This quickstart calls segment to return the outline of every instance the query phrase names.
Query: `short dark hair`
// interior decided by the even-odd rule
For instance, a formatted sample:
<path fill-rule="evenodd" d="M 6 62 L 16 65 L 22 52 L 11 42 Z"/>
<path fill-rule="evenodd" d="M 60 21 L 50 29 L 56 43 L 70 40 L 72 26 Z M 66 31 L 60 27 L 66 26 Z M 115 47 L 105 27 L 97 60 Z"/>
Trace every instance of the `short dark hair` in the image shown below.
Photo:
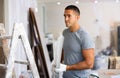
<path fill-rule="evenodd" d="M 71 10 L 75 11 L 78 15 L 80 15 L 80 11 L 78 7 L 74 5 L 70 5 L 66 7 L 65 10 Z"/>

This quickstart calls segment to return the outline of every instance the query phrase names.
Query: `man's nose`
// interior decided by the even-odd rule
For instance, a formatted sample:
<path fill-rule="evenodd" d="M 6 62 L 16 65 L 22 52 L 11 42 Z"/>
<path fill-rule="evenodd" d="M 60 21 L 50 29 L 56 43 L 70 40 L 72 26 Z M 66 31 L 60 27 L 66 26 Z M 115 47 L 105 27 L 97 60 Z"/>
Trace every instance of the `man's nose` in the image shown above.
<path fill-rule="evenodd" d="M 68 17 L 65 17 L 65 21 L 69 20 L 68 19 Z"/>

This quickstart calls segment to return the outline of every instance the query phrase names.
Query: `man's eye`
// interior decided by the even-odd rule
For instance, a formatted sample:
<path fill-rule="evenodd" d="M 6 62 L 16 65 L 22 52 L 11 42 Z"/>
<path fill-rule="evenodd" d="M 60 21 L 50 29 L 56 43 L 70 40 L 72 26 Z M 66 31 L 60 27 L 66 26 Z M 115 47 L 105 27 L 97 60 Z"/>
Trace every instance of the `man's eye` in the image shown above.
<path fill-rule="evenodd" d="M 71 16 L 72 15 L 68 15 L 69 19 Z"/>
<path fill-rule="evenodd" d="M 70 18 L 72 16 L 70 15 L 64 15 L 64 18 Z"/>
<path fill-rule="evenodd" d="M 66 15 L 63 16 L 66 18 Z"/>

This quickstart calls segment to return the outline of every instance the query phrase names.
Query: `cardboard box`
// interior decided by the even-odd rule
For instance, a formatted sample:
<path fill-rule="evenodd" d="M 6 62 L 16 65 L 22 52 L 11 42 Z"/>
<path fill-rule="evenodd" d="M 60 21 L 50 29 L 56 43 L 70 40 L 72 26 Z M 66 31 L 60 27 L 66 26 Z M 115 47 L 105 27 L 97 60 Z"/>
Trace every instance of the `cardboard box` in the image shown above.
<path fill-rule="evenodd" d="M 110 56 L 109 59 L 109 64 L 108 68 L 111 69 L 120 69 L 120 57 L 118 56 Z"/>

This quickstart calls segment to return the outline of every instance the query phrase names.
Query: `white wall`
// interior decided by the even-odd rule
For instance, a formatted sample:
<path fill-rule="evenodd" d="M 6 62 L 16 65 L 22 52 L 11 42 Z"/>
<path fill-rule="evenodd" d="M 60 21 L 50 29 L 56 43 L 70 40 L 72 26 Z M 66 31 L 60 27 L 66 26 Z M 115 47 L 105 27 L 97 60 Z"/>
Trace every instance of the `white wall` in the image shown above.
<path fill-rule="evenodd" d="M 96 4 L 88 2 L 89 3 L 81 2 L 80 4 L 76 4 L 80 9 L 81 13 L 81 17 L 79 21 L 80 25 L 82 26 L 90 33 L 94 40 L 100 40 L 95 38 L 99 38 L 97 37 L 98 35 L 101 41 L 102 42 L 98 43 L 96 44 L 102 47 L 99 49 L 101 49 L 105 48 L 110 45 L 110 28 L 111 24 L 115 22 L 116 21 L 120 21 L 120 5 L 119 3 L 111 2 L 105 2 Z M 74 4 L 72 3 L 67 3 L 59 5 L 58 5 L 55 3 L 47 3 L 46 6 L 46 13 L 47 21 L 46 19 L 47 28 L 47 32 L 50 32 L 56 35 L 58 33 L 62 32 L 65 27 L 64 20 L 64 15 L 63 17 L 64 9 L 65 7 L 70 4 Z"/>
<path fill-rule="evenodd" d="M 44 20 L 45 22 L 45 16 L 44 12 L 45 8 L 45 4 L 43 3 L 44 2 L 39 0 L 38 3 L 38 11 L 39 21 L 40 19 L 39 23 L 40 25 L 38 26 L 40 26 L 39 30 L 40 28 L 42 32 L 45 32 L 45 25 Z"/>

